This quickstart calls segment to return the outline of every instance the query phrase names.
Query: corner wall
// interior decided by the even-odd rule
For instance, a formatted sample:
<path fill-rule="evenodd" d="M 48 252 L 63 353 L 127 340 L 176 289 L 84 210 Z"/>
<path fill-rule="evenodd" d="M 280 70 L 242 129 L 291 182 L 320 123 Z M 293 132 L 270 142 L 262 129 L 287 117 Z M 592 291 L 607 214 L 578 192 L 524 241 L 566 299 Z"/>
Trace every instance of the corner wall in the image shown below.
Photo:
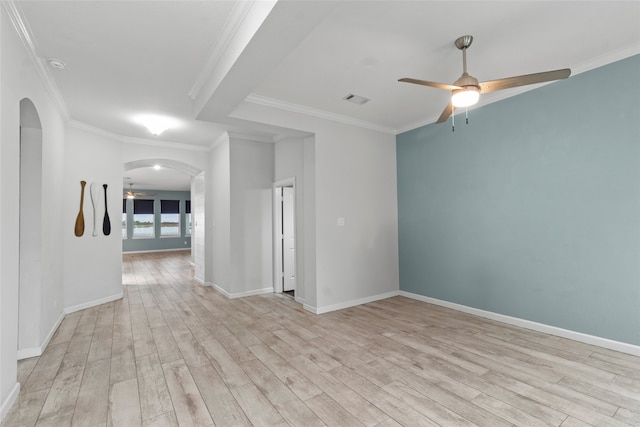
<path fill-rule="evenodd" d="M 274 174 L 274 144 L 239 139 L 232 137 L 230 141 L 230 167 L 231 188 L 230 192 L 231 224 L 231 260 L 233 283 L 231 290 L 232 295 L 245 295 L 257 292 L 273 292 L 273 285 L 272 192 L 272 186 Z"/>
<path fill-rule="evenodd" d="M 399 289 L 395 143 L 394 135 L 246 101 L 231 114 L 235 118 L 249 120 L 302 131 L 314 135 L 304 140 L 304 238 L 305 308 L 316 313 L 323 313 L 395 295 Z"/>
<path fill-rule="evenodd" d="M 640 56 L 635 56 L 469 112 L 470 125 L 461 120 L 452 134 L 450 125 L 429 125 L 397 136 L 400 267 L 400 287 L 403 291 L 625 343 L 640 345 L 640 125 L 639 89 L 635 84 L 616 90 L 614 82 L 633 81 L 640 72 Z"/>
<path fill-rule="evenodd" d="M 207 218 L 207 228 L 211 230 L 212 251 L 209 259 L 212 267 L 208 281 L 227 296 L 232 298 L 266 292 L 272 292 L 272 212 L 271 187 L 273 180 L 274 158 L 273 144 L 239 139 L 224 135 L 212 148 L 210 156 L 212 173 L 209 182 L 211 191 L 207 193 L 212 215 Z"/>
<path fill-rule="evenodd" d="M 205 212 L 212 214 L 206 216 L 206 245 L 211 248 L 205 264 L 205 281 L 230 292 L 232 284 L 231 263 L 231 222 L 230 193 L 231 189 L 230 160 L 230 144 L 228 135 L 224 135 L 212 148 L 209 155 L 211 172 L 206 178 L 205 188 L 206 194 L 206 207 Z"/>
<path fill-rule="evenodd" d="M 66 312 L 73 311 L 122 297 L 122 240 L 121 227 L 123 159 L 122 143 L 68 125 L 66 149 L 67 155 L 64 179 L 64 217 L 60 222 L 62 231 L 65 255 L 64 266 L 65 289 L 64 298 Z M 111 225 L 111 233 L 106 237 L 101 230 L 104 211 L 104 196 L 103 192 L 97 218 L 98 226 L 98 235 L 93 237 L 93 210 L 89 190 L 91 182 L 96 182 L 103 191 L 102 185 L 107 184 L 108 200 L 107 204 Z M 85 222 L 85 231 L 83 236 L 77 238 L 74 233 L 74 225 L 79 209 L 81 187 L 80 180 L 86 181 L 83 211 Z"/>

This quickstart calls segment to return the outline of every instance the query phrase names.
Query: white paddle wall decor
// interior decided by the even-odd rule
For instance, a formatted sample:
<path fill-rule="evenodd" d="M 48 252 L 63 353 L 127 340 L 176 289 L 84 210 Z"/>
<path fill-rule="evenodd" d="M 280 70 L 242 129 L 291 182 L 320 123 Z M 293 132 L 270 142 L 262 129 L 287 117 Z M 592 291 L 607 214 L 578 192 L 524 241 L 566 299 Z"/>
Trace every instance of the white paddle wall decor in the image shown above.
<path fill-rule="evenodd" d="M 99 184 L 92 182 L 90 185 L 90 194 L 93 210 L 93 229 L 92 236 L 98 236 L 98 211 L 100 203 L 100 194 L 101 192 L 99 188 Z"/>

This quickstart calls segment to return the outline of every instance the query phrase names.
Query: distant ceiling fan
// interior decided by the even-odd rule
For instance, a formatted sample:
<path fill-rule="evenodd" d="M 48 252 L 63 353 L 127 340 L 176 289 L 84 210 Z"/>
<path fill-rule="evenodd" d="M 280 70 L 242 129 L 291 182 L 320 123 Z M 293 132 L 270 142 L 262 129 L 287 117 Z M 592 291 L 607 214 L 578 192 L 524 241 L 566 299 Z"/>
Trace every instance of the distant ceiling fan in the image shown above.
<path fill-rule="evenodd" d="M 156 195 L 155 193 L 135 192 L 134 192 L 132 187 L 134 183 L 130 183 L 129 185 L 130 187 L 129 191 L 123 194 L 126 198 L 128 198 L 132 199 L 138 197 L 151 197 Z"/>
<path fill-rule="evenodd" d="M 453 113 L 455 108 L 472 106 L 478 102 L 480 94 L 521 86 L 546 82 L 555 80 L 564 79 L 570 76 L 571 72 L 568 68 L 564 69 L 517 76 L 482 82 L 478 82 L 478 80 L 467 72 L 466 50 L 472 45 L 473 38 L 471 35 L 464 35 L 455 40 L 455 46 L 462 51 L 463 59 L 463 73 L 452 85 L 410 78 L 402 78 L 398 81 L 434 87 L 439 89 L 450 90 L 452 93 L 451 100 L 442 113 L 436 123 L 441 123 L 446 121 Z"/>

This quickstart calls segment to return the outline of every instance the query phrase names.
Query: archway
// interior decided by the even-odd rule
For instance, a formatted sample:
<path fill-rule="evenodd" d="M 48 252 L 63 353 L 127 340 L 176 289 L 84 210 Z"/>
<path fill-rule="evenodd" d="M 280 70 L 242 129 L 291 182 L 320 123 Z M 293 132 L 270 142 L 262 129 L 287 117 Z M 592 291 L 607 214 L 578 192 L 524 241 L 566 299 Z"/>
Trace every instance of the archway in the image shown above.
<path fill-rule="evenodd" d="M 191 192 L 191 198 L 190 202 L 192 223 L 191 236 L 191 256 L 195 267 L 194 271 L 196 279 L 205 284 L 205 231 L 204 212 L 205 202 L 204 171 L 198 168 L 183 162 L 170 159 L 156 159 L 144 159 L 126 162 L 123 168 L 125 174 L 129 171 L 142 168 L 158 167 L 176 170 L 185 173 L 190 176 L 191 180 L 190 190 Z"/>
<path fill-rule="evenodd" d="M 18 319 L 18 359 L 22 359 L 40 355 L 41 335 L 40 327 L 41 323 L 42 287 L 41 243 L 42 239 L 42 127 L 38 113 L 32 101 L 25 97 L 20 102 L 20 144 L 19 235 L 19 296 Z"/>

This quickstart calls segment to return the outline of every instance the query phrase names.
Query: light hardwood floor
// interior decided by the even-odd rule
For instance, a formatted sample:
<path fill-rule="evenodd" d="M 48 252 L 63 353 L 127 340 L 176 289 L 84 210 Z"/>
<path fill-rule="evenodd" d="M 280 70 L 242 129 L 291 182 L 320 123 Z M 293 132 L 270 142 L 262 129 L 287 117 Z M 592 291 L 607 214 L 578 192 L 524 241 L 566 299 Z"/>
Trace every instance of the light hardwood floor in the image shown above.
<path fill-rule="evenodd" d="M 272 294 L 229 300 L 214 290 L 195 283 L 187 252 L 124 255 L 124 299 L 67 315 L 42 356 L 19 362 L 20 397 L 2 426 L 137 426 L 282 425 L 307 426 L 437 426 L 545 426 L 640 426 L 640 358 L 499 323 L 401 297 L 397 297 L 318 316 L 306 312 L 288 296 Z"/>

